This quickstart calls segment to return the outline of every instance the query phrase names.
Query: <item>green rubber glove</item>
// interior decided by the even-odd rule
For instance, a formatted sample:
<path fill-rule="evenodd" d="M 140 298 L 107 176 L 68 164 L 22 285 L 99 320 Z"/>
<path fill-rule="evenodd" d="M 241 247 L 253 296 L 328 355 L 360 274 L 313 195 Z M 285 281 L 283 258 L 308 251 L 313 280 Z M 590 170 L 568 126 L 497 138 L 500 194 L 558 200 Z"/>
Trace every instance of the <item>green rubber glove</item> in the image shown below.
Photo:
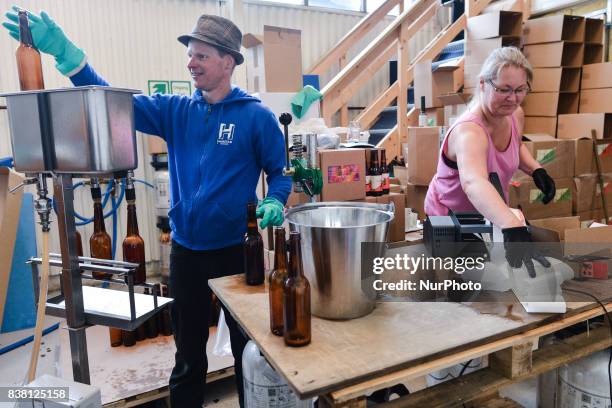
<path fill-rule="evenodd" d="M 28 12 L 29 23 L 35 47 L 42 52 L 52 55 L 56 61 L 56 67 L 64 76 L 71 76 L 77 73 L 86 63 L 86 56 L 84 52 L 73 44 L 64 33 L 60 26 L 53 21 L 45 11 L 41 11 L 40 17 L 33 13 Z M 12 11 L 6 12 L 5 17 L 12 22 L 3 22 L 2 25 L 8 30 L 10 35 L 17 40 L 19 40 L 19 31 L 17 11 L 22 9 L 14 5 Z"/>
<path fill-rule="evenodd" d="M 269 225 L 278 226 L 282 225 L 284 218 L 283 209 L 284 211 L 284 205 L 278 200 L 272 197 L 266 197 L 258 206 L 256 210 L 256 216 L 263 219 L 260 223 L 260 227 L 263 229 L 269 226 Z"/>

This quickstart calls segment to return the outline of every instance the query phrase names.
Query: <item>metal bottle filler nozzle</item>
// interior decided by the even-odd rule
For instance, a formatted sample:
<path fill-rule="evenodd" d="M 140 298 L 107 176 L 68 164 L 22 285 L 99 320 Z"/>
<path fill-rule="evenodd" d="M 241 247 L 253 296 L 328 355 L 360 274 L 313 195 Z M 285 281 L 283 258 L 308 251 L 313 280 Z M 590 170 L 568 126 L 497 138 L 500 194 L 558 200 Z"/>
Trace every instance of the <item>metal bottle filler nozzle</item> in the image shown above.
<path fill-rule="evenodd" d="M 283 171 L 283 175 L 292 176 L 294 192 L 303 192 L 309 196 L 312 202 L 316 201 L 315 196 L 321 193 L 323 182 L 321 169 L 318 166 L 317 139 L 317 135 L 313 133 L 297 134 L 292 135 L 292 147 L 289 149 L 289 135 L 288 126 L 292 120 L 291 114 L 287 113 L 282 113 L 279 118 L 279 122 L 283 125 L 284 130 L 286 153 L 286 167 Z M 303 157 L 306 152 L 306 158 Z M 291 151 L 291 159 L 289 159 Z"/>

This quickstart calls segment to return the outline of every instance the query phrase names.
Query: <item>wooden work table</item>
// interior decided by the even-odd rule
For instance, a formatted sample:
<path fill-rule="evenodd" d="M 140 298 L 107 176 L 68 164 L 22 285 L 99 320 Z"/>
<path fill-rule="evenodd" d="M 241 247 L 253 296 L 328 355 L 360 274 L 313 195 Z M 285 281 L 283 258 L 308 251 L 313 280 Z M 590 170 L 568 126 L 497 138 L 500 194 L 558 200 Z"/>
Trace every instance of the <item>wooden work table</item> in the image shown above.
<path fill-rule="evenodd" d="M 210 287 L 259 348 L 273 367 L 284 376 L 300 398 L 325 395 L 333 406 L 340 406 L 377 389 L 470 359 L 507 349 L 526 343 L 533 344 L 539 337 L 602 314 L 603 310 L 594 303 L 584 301 L 584 297 L 567 297 L 568 311 L 565 315 L 527 314 L 511 293 L 501 294 L 496 302 L 464 304 L 445 302 L 382 302 L 366 317 L 345 321 L 333 321 L 312 317 L 312 343 L 302 348 L 286 347 L 282 338 L 270 333 L 267 287 L 263 285 L 256 287 L 246 286 L 242 274 L 208 281 Z M 600 293 L 612 293 L 610 281 L 577 282 L 572 280 L 565 285 Z"/>

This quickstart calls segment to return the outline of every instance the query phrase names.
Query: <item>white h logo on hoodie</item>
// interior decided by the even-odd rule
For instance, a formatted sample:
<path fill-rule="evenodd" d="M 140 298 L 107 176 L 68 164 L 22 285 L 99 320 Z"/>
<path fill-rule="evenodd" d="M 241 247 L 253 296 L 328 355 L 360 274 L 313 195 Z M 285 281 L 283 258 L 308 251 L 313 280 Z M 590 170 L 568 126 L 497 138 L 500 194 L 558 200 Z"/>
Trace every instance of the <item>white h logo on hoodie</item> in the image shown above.
<path fill-rule="evenodd" d="M 219 128 L 219 132 L 217 142 L 218 144 L 227 145 L 231 144 L 233 140 L 235 124 L 229 124 L 221 123 Z"/>

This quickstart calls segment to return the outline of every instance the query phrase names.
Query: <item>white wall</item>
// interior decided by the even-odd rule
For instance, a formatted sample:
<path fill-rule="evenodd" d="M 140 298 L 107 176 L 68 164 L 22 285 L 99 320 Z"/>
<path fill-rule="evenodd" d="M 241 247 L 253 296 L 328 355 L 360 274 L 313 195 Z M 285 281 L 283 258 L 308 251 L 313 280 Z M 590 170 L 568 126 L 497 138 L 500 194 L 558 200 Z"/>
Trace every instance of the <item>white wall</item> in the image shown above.
<path fill-rule="evenodd" d="M 176 41 L 177 36 L 190 32 L 198 16 L 203 13 L 227 15 L 229 11 L 225 2 L 204 0 L 20 0 L 18 5 L 36 12 L 44 9 L 61 25 L 68 36 L 87 53 L 89 61 L 104 78 L 114 86 L 140 89 L 147 93 L 147 81 L 151 79 L 168 80 L 189 80 L 185 47 Z M 273 25 L 301 29 L 303 64 L 305 70 L 312 65 L 363 16 L 357 13 L 268 4 L 245 1 L 242 32 L 263 33 L 263 25 Z M 153 191 L 137 184 L 137 202 L 140 232 L 147 244 L 147 260 L 159 260 Z M 18 80 L 14 56 L 17 43 L 8 36 L 2 27 L 0 34 L 0 92 L 18 91 Z M 388 71 L 384 69 L 352 101 L 351 105 L 364 106 L 388 84 Z M 153 171 L 149 163 L 146 135 L 138 134 L 139 165 L 135 177 L 153 181 Z M 52 58 L 44 55 L 43 62 L 46 89 L 71 86 L 70 82 L 55 70 Z M 414 56 L 439 29 L 439 23 L 430 23 L 410 45 L 410 55 Z M 0 110 L 0 157 L 11 155 L 10 140 L 5 110 Z M 91 202 L 88 189 L 78 189 L 76 195 L 75 209 L 82 214 L 92 216 Z M 125 206 L 121 207 L 119 218 L 119 244 L 125 235 Z M 89 253 L 87 240 L 94 229 L 90 225 L 78 228 L 84 239 L 85 253 Z M 50 247 L 51 251 L 58 251 L 57 230 L 54 224 Z M 0 0 L 0 11 L 2 15 L 14 4 L 15 0 Z M 375 37 L 373 33 L 351 52 L 352 56 Z M 235 77 L 237 85 L 244 86 L 243 75 L 239 74 Z M 120 245 L 118 245 L 117 260 L 122 258 Z M 111 222 L 107 219 L 107 231 L 111 234 Z M 381 30 L 385 23 L 381 23 L 377 29 Z"/>

